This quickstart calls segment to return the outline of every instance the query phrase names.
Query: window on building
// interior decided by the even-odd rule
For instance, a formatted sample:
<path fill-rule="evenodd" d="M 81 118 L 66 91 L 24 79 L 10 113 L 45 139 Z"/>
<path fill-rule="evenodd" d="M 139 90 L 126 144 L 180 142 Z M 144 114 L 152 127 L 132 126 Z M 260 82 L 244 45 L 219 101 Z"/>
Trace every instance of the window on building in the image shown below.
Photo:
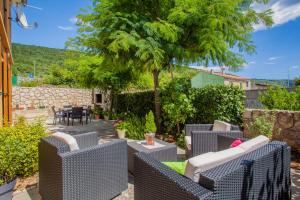
<path fill-rule="evenodd" d="M 102 104 L 102 94 L 95 94 L 95 103 L 98 104 Z"/>

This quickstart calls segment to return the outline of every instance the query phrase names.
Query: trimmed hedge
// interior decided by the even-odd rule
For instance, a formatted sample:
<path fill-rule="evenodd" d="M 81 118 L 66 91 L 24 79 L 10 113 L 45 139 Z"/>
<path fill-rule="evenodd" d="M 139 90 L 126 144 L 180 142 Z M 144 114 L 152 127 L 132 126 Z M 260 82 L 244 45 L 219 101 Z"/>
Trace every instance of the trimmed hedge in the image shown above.
<path fill-rule="evenodd" d="M 148 114 L 150 110 L 154 111 L 154 91 L 144 91 L 146 92 L 126 93 L 116 95 L 116 101 L 114 107 L 115 112 L 119 114 L 122 113 L 129 113 L 135 115 L 139 117 L 143 117 L 143 118 Z"/>
<path fill-rule="evenodd" d="M 198 123 L 203 124 L 208 123 L 212 123 L 216 120 L 220 120 L 224 121 L 238 125 L 242 125 L 243 119 L 245 96 L 244 91 L 243 91 L 237 87 L 231 86 L 209 86 L 199 89 L 193 89 L 193 106 L 195 107 L 196 111 L 193 117 L 190 121 L 192 123 Z"/>

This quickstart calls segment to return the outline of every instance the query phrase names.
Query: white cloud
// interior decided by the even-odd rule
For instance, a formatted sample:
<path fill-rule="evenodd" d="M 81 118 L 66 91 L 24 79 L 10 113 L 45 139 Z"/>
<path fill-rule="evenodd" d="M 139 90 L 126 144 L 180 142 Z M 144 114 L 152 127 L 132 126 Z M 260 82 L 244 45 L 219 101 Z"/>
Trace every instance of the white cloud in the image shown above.
<path fill-rule="evenodd" d="M 299 69 L 299 66 L 297 65 L 293 66 L 291 66 L 291 69 Z"/>
<path fill-rule="evenodd" d="M 57 26 L 58 29 L 65 31 L 72 31 L 74 28 L 71 26 Z"/>
<path fill-rule="evenodd" d="M 257 63 L 254 61 L 250 61 L 248 64 L 250 65 L 255 64 Z"/>
<path fill-rule="evenodd" d="M 269 56 L 268 61 L 273 61 L 277 60 L 281 58 L 282 57 L 279 56 L 275 57 L 270 57 Z"/>
<path fill-rule="evenodd" d="M 271 0 L 269 4 L 265 6 L 259 5 L 253 5 L 253 8 L 258 11 L 262 11 L 267 9 L 270 8 L 274 12 L 273 17 L 274 24 L 273 27 L 281 25 L 300 17 L 300 1 L 298 0 Z M 254 26 L 255 30 L 263 30 L 267 28 L 264 25 L 260 24 Z"/>
<path fill-rule="evenodd" d="M 263 64 L 270 65 L 274 65 L 276 63 L 272 62 L 266 62 Z"/>

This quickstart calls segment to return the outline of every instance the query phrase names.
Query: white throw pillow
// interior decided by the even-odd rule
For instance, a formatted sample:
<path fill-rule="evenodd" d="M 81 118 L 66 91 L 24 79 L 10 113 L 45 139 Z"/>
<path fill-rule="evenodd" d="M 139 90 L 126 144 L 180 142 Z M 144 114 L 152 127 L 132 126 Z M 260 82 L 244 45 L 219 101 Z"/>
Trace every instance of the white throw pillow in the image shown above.
<path fill-rule="evenodd" d="M 248 153 L 258 149 L 263 146 L 269 143 L 270 141 L 271 140 L 267 137 L 262 135 L 259 136 L 254 138 L 242 143 L 242 144 L 239 145 L 240 148 L 244 149 L 245 153 Z"/>
<path fill-rule="evenodd" d="M 185 176 L 198 183 L 200 177 L 200 173 L 208 170 L 235 159 L 243 155 L 245 151 L 238 147 L 234 147 L 236 148 L 232 148 L 217 152 L 211 152 L 203 154 L 200 155 L 189 159 L 186 166 L 185 172 Z"/>
<path fill-rule="evenodd" d="M 231 124 L 221 121 L 217 120 L 215 120 L 214 123 L 213 127 L 213 131 L 230 131 L 231 129 Z"/>
<path fill-rule="evenodd" d="M 57 132 L 53 134 L 52 135 L 52 136 L 57 138 L 65 143 L 69 146 L 70 150 L 70 151 L 79 150 L 79 147 L 76 140 L 72 135 L 61 132 Z"/>
<path fill-rule="evenodd" d="M 185 144 L 188 150 L 191 150 L 191 136 L 185 136 Z"/>

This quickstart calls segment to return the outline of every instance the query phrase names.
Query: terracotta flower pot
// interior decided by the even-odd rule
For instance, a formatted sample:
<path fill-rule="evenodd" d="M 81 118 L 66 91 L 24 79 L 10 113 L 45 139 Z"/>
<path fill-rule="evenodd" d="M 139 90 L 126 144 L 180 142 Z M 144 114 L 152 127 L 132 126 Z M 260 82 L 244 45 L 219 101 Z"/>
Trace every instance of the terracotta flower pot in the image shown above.
<path fill-rule="evenodd" d="M 146 133 L 145 136 L 145 138 L 147 145 L 154 145 L 155 141 L 155 133 Z"/>

